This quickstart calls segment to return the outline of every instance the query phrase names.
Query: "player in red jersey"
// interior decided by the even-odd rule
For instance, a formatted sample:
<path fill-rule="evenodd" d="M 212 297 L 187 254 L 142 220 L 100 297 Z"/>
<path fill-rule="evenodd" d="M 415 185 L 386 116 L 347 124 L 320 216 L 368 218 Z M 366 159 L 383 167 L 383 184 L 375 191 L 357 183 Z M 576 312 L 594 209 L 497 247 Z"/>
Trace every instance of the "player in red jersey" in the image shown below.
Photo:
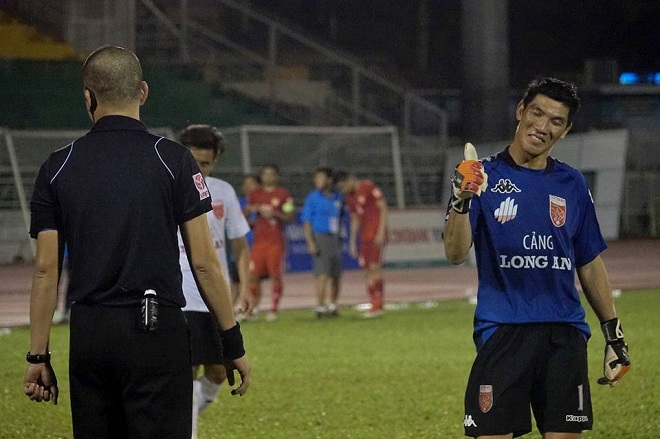
<path fill-rule="evenodd" d="M 351 256 L 358 259 L 361 268 L 365 270 L 367 286 L 367 291 L 371 301 L 371 310 L 365 314 L 365 317 L 377 317 L 382 314 L 384 295 L 382 272 L 382 253 L 387 240 L 388 206 L 380 190 L 371 180 L 357 180 L 351 173 L 344 171 L 338 171 L 335 175 L 336 186 L 345 194 L 347 204 L 351 214 L 349 249 Z M 357 245 L 358 231 L 359 229 L 359 255 Z"/>
<path fill-rule="evenodd" d="M 250 290 L 256 299 L 255 312 L 261 297 L 261 281 L 266 278 L 270 278 L 272 283 L 272 295 L 271 308 L 266 318 L 270 321 L 277 319 L 278 308 L 283 288 L 282 281 L 283 263 L 285 251 L 284 223 L 291 221 L 294 217 L 294 209 L 293 200 L 288 190 L 279 186 L 280 169 L 275 165 L 270 164 L 262 167 L 260 174 L 262 185 L 248 194 L 245 210 L 246 215 L 256 213 L 257 217 L 253 224 L 254 241 L 251 253 L 250 276 Z"/>

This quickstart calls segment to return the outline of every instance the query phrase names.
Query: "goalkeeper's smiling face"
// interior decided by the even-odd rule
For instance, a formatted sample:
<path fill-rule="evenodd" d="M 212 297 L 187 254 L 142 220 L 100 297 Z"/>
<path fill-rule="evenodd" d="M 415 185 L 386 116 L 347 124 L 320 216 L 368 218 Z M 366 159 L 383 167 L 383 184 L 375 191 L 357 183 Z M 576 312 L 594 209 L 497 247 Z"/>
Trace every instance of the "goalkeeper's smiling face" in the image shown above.
<path fill-rule="evenodd" d="M 570 129 L 568 122 L 569 107 L 563 103 L 538 93 L 526 107 L 522 102 L 517 105 L 516 117 L 519 122 L 510 152 L 516 161 L 523 166 L 527 164 L 534 168 L 545 168 L 546 159 L 555 143 L 560 139 L 564 138 Z"/>

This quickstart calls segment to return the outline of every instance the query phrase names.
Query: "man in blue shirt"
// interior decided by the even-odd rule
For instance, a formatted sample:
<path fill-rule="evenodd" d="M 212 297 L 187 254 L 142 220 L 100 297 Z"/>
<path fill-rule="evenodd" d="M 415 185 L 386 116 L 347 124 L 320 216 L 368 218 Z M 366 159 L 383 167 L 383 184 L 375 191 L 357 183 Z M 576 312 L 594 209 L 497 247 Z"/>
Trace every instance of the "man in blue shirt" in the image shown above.
<path fill-rule="evenodd" d="M 317 169 L 314 175 L 314 182 L 316 189 L 307 196 L 304 203 L 301 219 L 304 224 L 304 232 L 309 252 L 313 259 L 314 274 L 316 278 L 315 288 L 317 299 L 316 316 L 321 317 L 326 315 L 337 316 L 337 302 L 340 292 L 341 260 L 341 252 L 342 244 L 341 229 L 342 219 L 345 213 L 343 193 L 334 188 L 332 168 L 323 167 Z M 330 302 L 326 305 L 326 294 L 327 286 L 329 279 L 331 284 Z"/>
<path fill-rule="evenodd" d="M 472 145 L 466 144 L 465 160 L 457 166 L 444 234 L 447 259 L 456 264 L 463 262 L 474 242 L 479 277 L 478 300 L 474 321 L 474 336 L 477 352 L 466 390 L 464 427 L 466 436 L 485 438 L 512 438 L 531 432 L 530 405 L 533 410 L 539 430 L 545 439 L 575 439 L 592 426 L 592 414 L 587 367 L 586 343 L 590 333 L 574 280 L 577 272 L 584 294 L 600 321 L 606 341 L 604 375 L 598 382 L 613 385 L 627 372 L 630 363 L 620 324 L 613 305 L 609 280 L 600 253 L 607 247 L 600 232 L 593 204 L 584 176 L 577 170 L 549 156 L 552 146 L 568 133 L 580 102 L 574 85 L 552 78 L 544 78 L 531 83 L 516 110 L 518 125 L 512 144 L 502 152 L 480 162 Z"/>

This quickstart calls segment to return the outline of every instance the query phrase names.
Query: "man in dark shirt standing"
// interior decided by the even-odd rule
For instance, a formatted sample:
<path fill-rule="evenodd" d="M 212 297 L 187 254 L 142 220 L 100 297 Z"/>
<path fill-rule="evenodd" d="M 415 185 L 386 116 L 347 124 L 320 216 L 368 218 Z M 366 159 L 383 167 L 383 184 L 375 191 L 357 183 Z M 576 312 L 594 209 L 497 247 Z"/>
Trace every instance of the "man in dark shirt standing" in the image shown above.
<path fill-rule="evenodd" d="M 30 305 L 31 341 L 23 392 L 34 401 L 57 401 L 58 389 L 48 350 L 51 321 L 57 298 L 58 267 L 64 242 L 69 248 L 70 285 L 69 297 L 73 302 L 70 324 L 70 386 L 74 437 L 78 438 L 190 438 L 192 403 L 188 333 L 181 309 L 184 305 L 176 228 L 180 227 L 188 255 L 203 296 L 220 327 L 226 368 L 238 370 L 242 381 L 231 393 L 244 395 L 250 383 L 250 367 L 244 351 L 240 329 L 234 318 L 230 296 L 211 242 L 205 213 L 211 209 L 210 193 L 193 157 L 184 146 L 149 133 L 138 117 L 149 92 L 137 56 L 122 47 L 104 46 L 87 57 L 82 72 L 85 104 L 95 127 L 86 135 L 52 154 L 40 169 L 31 203 L 32 217 L 30 235 L 38 241 Z M 143 301 L 147 291 L 157 299 L 157 317 L 145 316 Z M 232 372 L 228 374 L 229 384 L 234 385 Z"/>

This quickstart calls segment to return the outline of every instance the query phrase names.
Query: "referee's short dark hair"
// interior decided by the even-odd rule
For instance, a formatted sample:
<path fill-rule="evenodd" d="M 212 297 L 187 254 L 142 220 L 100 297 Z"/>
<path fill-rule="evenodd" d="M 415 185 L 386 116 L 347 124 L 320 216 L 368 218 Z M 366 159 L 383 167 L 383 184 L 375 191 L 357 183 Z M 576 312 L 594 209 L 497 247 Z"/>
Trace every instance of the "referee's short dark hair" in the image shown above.
<path fill-rule="evenodd" d="M 89 89 L 100 102 L 110 105 L 125 105 L 140 98 L 141 86 L 143 75 L 140 61 L 134 53 L 122 47 L 107 45 L 99 48 L 91 53 L 84 62 L 81 75 L 84 87 Z"/>
<path fill-rule="evenodd" d="M 335 173 L 333 168 L 329 167 L 319 167 L 315 170 L 315 174 L 320 173 L 324 173 L 326 176 L 334 181 L 334 179 Z"/>
<path fill-rule="evenodd" d="M 194 124 L 188 126 L 182 130 L 179 136 L 179 142 L 188 148 L 193 147 L 203 149 L 212 149 L 215 157 L 221 156 L 225 152 L 226 141 L 224 135 L 216 128 L 207 124 Z"/>
<path fill-rule="evenodd" d="M 334 172 L 333 176 L 333 180 L 335 183 L 339 183 L 348 180 L 351 175 L 352 175 L 349 171 L 343 170 L 338 170 Z"/>

